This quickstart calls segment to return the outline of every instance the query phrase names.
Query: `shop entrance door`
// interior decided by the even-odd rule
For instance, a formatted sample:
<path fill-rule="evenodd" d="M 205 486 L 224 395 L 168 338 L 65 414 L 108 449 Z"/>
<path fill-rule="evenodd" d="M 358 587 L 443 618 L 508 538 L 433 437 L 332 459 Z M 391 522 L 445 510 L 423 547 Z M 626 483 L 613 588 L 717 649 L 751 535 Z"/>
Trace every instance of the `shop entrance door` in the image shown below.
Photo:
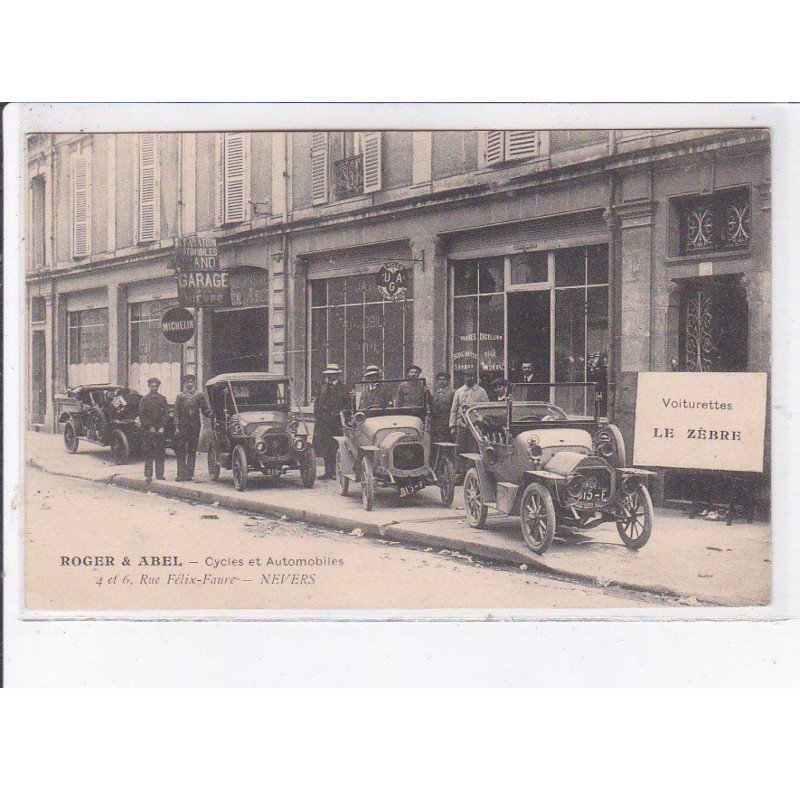
<path fill-rule="evenodd" d="M 509 292 L 507 296 L 507 309 L 508 375 L 511 382 L 521 382 L 523 378 L 522 364 L 530 362 L 533 366 L 533 382 L 551 382 L 551 290 L 519 291 Z"/>
<path fill-rule="evenodd" d="M 237 372 L 268 371 L 269 365 L 269 341 L 268 308 L 264 307 L 216 310 L 213 315 L 211 328 L 212 350 L 211 377 L 222 373 Z"/>

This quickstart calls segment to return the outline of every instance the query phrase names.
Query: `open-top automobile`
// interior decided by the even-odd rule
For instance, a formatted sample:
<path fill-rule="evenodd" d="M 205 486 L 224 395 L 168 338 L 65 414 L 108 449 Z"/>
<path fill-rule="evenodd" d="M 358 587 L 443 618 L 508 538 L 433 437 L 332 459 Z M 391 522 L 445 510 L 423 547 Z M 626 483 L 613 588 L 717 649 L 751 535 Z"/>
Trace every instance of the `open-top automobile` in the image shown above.
<path fill-rule="evenodd" d="M 101 445 L 110 447 L 115 463 L 119 465 L 127 463 L 142 450 L 142 432 L 139 422 L 138 414 L 141 395 L 134 390 L 114 384 L 87 384 L 67 389 L 66 396 L 77 403 L 77 407 L 64 410 L 59 417 L 59 423 L 64 424 L 63 437 L 66 450 L 70 453 L 76 453 L 81 439 Z M 165 431 L 166 446 L 174 449 L 173 444 L 175 426 L 173 412 L 170 406 L 169 418 Z"/>
<path fill-rule="evenodd" d="M 289 470 L 299 470 L 303 487 L 313 487 L 316 476 L 316 459 L 310 436 L 303 421 L 291 410 L 291 388 L 289 379 L 283 375 L 260 372 L 222 373 L 206 382 L 206 388 L 211 409 L 212 436 L 208 451 L 208 472 L 213 481 L 219 481 L 222 468 L 232 471 L 235 488 L 240 491 L 247 489 L 250 471 L 258 471 L 274 481 Z"/>
<path fill-rule="evenodd" d="M 656 473 L 627 466 L 624 441 L 617 427 L 600 419 L 597 385 L 587 383 L 512 384 L 505 401 L 479 404 L 466 411 L 466 420 L 479 452 L 461 454 L 473 464 L 464 477 L 465 514 L 471 527 L 484 528 L 490 508 L 520 518 L 522 536 L 529 549 L 540 555 L 552 545 L 557 528 L 584 530 L 613 521 L 625 546 L 637 550 L 646 544 L 652 533 L 654 513 L 648 483 Z"/>
<path fill-rule="evenodd" d="M 432 465 L 429 423 L 430 402 L 424 379 L 401 380 L 374 380 L 356 383 L 352 396 L 352 408 L 342 413 L 343 434 L 337 438 L 336 474 L 341 495 L 348 495 L 350 482 L 360 482 L 363 508 L 368 511 L 373 508 L 376 487 L 394 487 L 402 497 L 409 497 L 425 487 L 434 485 L 439 487 L 441 504 L 446 507 L 452 506 L 454 487 L 453 444 L 440 442 L 436 446 Z"/>

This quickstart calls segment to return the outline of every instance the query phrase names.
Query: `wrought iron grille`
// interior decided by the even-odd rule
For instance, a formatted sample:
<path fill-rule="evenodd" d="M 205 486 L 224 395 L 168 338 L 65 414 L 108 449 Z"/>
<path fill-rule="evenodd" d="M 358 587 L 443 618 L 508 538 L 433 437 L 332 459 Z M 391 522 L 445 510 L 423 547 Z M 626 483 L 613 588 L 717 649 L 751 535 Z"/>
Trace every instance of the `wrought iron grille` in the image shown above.
<path fill-rule="evenodd" d="M 688 254 L 707 251 L 739 249 L 748 247 L 751 239 L 751 210 L 749 189 L 719 192 L 709 197 L 691 198 L 680 202 L 680 254 Z"/>
<path fill-rule="evenodd" d="M 333 179 L 335 196 L 339 199 L 356 196 L 363 194 L 363 155 L 357 155 L 333 162 Z"/>

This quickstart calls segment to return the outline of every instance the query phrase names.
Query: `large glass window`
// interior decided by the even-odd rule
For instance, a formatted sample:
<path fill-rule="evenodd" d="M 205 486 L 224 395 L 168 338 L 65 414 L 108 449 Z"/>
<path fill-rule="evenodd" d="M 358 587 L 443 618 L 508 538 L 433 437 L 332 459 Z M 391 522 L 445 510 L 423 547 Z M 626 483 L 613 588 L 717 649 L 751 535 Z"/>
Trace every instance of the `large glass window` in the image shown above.
<path fill-rule="evenodd" d="M 343 370 L 343 379 L 348 386 L 362 377 L 364 367 L 373 363 L 382 368 L 385 378 L 401 378 L 412 362 L 413 354 L 413 272 L 409 270 L 407 276 L 407 289 L 404 299 L 393 301 L 384 300 L 379 291 L 375 274 L 351 276 L 310 281 L 311 312 L 310 317 L 310 379 L 313 391 L 321 379 L 321 373 L 327 363 L 338 363 Z"/>
<path fill-rule="evenodd" d="M 161 318 L 166 310 L 175 305 L 175 299 L 168 299 L 129 304 L 130 319 L 129 354 L 129 384 L 131 388 L 143 393 L 147 391 L 147 381 L 149 377 L 157 377 L 161 382 L 160 392 L 172 402 L 180 390 L 182 351 L 182 345 L 170 342 L 163 334 L 161 328 Z"/>
<path fill-rule="evenodd" d="M 67 314 L 68 342 L 67 352 L 68 358 L 67 381 L 70 386 L 108 381 L 109 324 L 108 323 L 108 308 L 99 308 L 71 312 Z"/>

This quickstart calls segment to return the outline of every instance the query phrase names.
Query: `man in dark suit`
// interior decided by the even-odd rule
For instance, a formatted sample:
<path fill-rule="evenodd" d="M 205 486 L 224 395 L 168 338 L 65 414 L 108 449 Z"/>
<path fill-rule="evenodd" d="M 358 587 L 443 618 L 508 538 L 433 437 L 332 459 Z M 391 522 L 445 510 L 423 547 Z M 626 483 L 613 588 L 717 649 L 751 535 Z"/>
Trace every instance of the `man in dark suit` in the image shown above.
<path fill-rule="evenodd" d="M 160 381 L 157 377 L 151 377 L 148 381 L 149 394 L 142 398 L 139 404 L 139 418 L 142 429 L 144 457 L 145 480 L 149 483 L 153 478 L 153 465 L 155 461 L 155 472 L 157 480 L 164 480 L 165 448 L 165 437 L 164 433 L 168 418 L 168 404 L 166 398 L 159 393 Z"/>
<path fill-rule="evenodd" d="M 325 467 L 323 479 L 331 479 L 335 477 L 335 462 L 338 445 L 334 437 L 342 435 L 340 412 L 346 410 L 350 404 L 350 393 L 341 380 L 341 370 L 337 364 L 328 364 L 323 373 L 323 382 L 314 404 L 314 450 L 323 458 Z"/>
<path fill-rule="evenodd" d="M 202 423 L 201 414 L 208 417 L 211 413 L 209 405 L 204 393 L 197 391 L 196 377 L 188 373 L 184 378 L 184 391 L 178 394 L 176 398 L 174 411 L 175 415 L 175 435 L 177 462 L 177 481 L 188 481 L 193 479 L 196 460 L 196 455 Z"/>

